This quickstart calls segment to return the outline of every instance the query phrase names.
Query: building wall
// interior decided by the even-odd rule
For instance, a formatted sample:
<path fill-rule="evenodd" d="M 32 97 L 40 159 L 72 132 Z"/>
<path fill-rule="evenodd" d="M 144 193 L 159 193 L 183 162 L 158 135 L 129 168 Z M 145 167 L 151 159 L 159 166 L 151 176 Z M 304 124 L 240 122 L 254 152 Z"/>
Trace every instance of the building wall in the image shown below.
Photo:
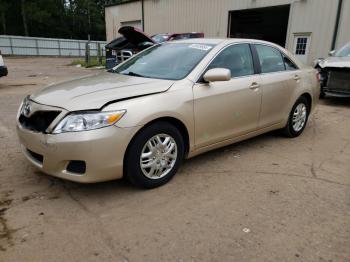
<path fill-rule="evenodd" d="M 344 1 L 342 10 L 340 23 L 339 27 L 339 31 L 336 44 L 336 48 L 340 48 L 342 46 L 346 43 L 350 42 L 350 0 L 342 0 Z"/>
<path fill-rule="evenodd" d="M 311 33 L 311 44 L 308 59 L 309 64 L 316 58 L 326 56 L 330 49 L 335 25 L 336 16 L 338 1 L 334 0 L 222 0 L 144 0 L 145 28 L 145 32 L 150 35 L 158 33 L 169 32 L 188 32 L 193 31 L 204 32 L 206 37 L 217 37 L 222 38 L 227 36 L 229 13 L 230 10 L 235 10 L 264 7 L 278 5 L 291 4 L 286 46 L 289 50 L 293 51 L 294 38 L 294 34 L 299 33 Z M 132 3 L 123 4 L 106 8 L 107 41 L 109 41 L 118 36 L 116 28 L 120 26 L 122 21 L 141 20 L 141 2 L 130 2 Z M 337 48 L 350 40 L 350 15 L 350 0 L 342 0 L 344 1 L 337 43 Z"/>
<path fill-rule="evenodd" d="M 106 26 L 107 42 L 108 42 L 119 36 L 118 32 L 117 32 L 122 22 L 141 20 L 141 6 L 140 2 L 130 2 L 130 3 L 118 5 L 105 8 L 105 16 Z"/>

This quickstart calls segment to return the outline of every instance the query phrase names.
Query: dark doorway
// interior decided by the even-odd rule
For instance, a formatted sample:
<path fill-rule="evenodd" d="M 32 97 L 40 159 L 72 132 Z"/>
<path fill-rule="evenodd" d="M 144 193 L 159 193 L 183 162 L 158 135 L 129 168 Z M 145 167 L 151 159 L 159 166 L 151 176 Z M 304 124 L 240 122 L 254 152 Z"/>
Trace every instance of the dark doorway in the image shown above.
<path fill-rule="evenodd" d="M 273 42 L 282 46 L 285 46 L 288 23 L 289 17 L 290 5 L 282 5 L 280 6 L 275 6 L 271 7 L 250 9 L 231 11 L 229 13 L 228 37 L 235 38 L 244 38 L 259 39 L 268 41 Z"/>

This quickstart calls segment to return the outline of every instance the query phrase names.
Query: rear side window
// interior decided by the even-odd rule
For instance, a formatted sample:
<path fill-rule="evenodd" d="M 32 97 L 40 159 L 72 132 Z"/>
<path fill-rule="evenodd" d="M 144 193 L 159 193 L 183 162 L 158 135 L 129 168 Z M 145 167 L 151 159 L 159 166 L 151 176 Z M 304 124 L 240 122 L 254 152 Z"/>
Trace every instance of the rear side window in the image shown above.
<path fill-rule="evenodd" d="M 283 58 L 286 70 L 291 71 L 291 70 L 295 70 L 299 69 L 297 67 L 288 57 L 284 56 L 283 57 Z"/>
<path fill-rule="evenodd" d="M 281 53 L 276 49 L 272 47 L 263 45 L 256 45 L 256 49 L 258 54 L 259 59 L 262 73 L 266 73 L 284 71 L 285 67 L 283 59 Z"/>
<path fill-rule="evenodd" d="M 253 60 L 252 59 L 250 48 L 248 44 L 238 44 L 227 47 L 223 50 L 220 54 L 216 56 L 210 65 L 209 64 L 208 70 L 214 68 L 225 68 L 231 70 L 231 77 L 237 77 L 250 75 L 254 74 Z"/>

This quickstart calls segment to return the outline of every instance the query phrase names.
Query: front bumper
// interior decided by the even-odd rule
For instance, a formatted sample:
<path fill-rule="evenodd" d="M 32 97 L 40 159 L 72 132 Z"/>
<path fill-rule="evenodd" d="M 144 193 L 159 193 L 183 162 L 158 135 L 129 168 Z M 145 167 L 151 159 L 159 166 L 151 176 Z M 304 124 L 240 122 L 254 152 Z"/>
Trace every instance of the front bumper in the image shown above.
<path fill-rule="evenodd" d="M 0 77 L 5 76 L 9 75 L 8 74 L 8 70 L 6 66 L 0 66 Z"/>
<path fill-rule="evenodd" d="M 77 182 L 86 183 L 90 183 L 99 182 L 121 178 L 123 175 L 123 160 L 128 145 L 134 135 L 137 131 L 137 127 L 129 128 L 121 128 L 114 126 L 88 131 L 78 132 L 70 132 L 58 134 L 45 134 L 28 130 L 23 128 L 17 123 L 17 131 L 23 152 L 29 161 L 45 173 L 57 177 Z M 68 171 L 67 166 L 72 161 L 84 161 L 86 165 L 85 173 L 81 174 Z M 42 156 L 41 160 L 36 157 L 33 157 L 33 153 Z"/>

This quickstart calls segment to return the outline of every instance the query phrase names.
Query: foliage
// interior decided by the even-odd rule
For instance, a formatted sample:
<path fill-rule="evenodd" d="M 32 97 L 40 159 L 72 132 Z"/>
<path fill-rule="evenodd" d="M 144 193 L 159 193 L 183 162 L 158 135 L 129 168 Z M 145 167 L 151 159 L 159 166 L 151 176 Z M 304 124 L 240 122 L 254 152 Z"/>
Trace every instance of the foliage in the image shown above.
<path fill-rule="evenodd" d="M 17 35 L 25 35 L 37 37 L 69 38 L 72 39 L 87 39 L 90 33 L 91 40 L 105 40 L 105 32 L 104 5 L 114 2 L 110 0 L 0 0 L 0 34 Z"/>

